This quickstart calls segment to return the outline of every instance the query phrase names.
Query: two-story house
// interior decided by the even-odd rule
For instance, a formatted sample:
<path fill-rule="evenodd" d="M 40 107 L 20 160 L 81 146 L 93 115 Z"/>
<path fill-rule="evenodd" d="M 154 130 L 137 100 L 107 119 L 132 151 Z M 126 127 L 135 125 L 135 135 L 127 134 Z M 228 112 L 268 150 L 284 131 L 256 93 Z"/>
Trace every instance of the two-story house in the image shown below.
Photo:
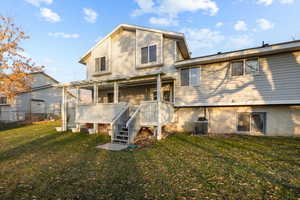
<path fill-rule="evenodd" d="M 62 94 L 62 90 L 53 86 L 59 83 L 58 81 L 44 72 L 35 72 L 30 74 L 31 80 L 30 86 L 30 90 L 22 93 L 17 94 L 13 100 L 8 100 L 7 97 L 0 95 L 0 122 L 11 122 L 22 121 L 26 120 L 37 121 L 52 117 L 55 118 L 60 118 L 60 113 Z"/>
<path fill-rule="evenodd" d="M 77 105 L 74 119 L 77 129 L 83 124 L 93 124 L 94 132 L 99 132 L 104 125 L 110 125 L 112 129 L 111 133 L 113 141 L 117 141 L 131 143 L 141 127 L 154 127 L 158 138 L 162 137 L 161 131 L 163 127 L 179 132 L 193 132 L 199 120 L 205 120 L 200 123 L 207 123 L 207 132 L 216 134 L 233 133 L 264 135 L 296 135 L 300 133 L 300 41 L 295 41 L 271 45 L 264 45 L 260 47 L 200 57 L 191 58 L 184 35 L 180 33 L 141 27 L 132 25 L 122 24 L 101 40 L 78 61 L 86 66 L 86 80 L 59 85 L 65 91 L 70 88 L 76 88 L 77 98 Z M 83 105 L 80 101 L 80 92 L 82 88 L 92 91 L 93 103 Z M 68 130 L 68 107 L 63 102 L 63 130 Z"/>

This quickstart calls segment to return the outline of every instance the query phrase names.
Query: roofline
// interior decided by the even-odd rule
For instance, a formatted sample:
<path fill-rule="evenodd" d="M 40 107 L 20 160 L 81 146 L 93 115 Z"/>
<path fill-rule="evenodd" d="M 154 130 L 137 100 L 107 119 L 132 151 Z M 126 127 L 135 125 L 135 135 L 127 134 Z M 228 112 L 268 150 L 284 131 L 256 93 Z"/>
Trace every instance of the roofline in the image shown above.
<path fill-rule="evenodd" d="M 272 44 L 273 45 L 266 44 L 262 46 L 250 48 L 243 49 L 239 50 L 231 51 L 204 56 L 196 57 L 185 60 L 179 61 L 174 64 L 177 68 L 183 67 L 191 65 L 203 64 L 207 64 L 212 63 L 224 61 L 249 57 L 254 56 L 268 55 L 273 54 L 286 52 L 291 51 L 300 50 L 300 40 L 294 40 L 296 41 L 291 41 Z"/>
<path fill-rule="evenodd" d="M 86 63 L 83 63 L 83 59 L 89 55 L 92 51 L 95 48 L 108 38 L 115 32 L 122 28 L 127 29 L 133 29 L 137 30 L 136 29 L 153 32 L 160 33 L 164 35 L 173 36 L 178 37 L 178 39 L 182 39 L 187 49 L 186 48 L 189 57 L 189 49 L 187 43 L 185 39 L 185 35 L 183 33 L 171 31 L 164 30 L 151 28 L 147 27 L 140 26 L 136 25 L 126 24 L 120 24 L 117 26 L 109 33 L 103 38 L 101 39 L 91 48 L 80 58 L 78 62 L 82 64 L 84 64 Z"/>
<path fill-rule="evenodd" d="M 59 81 L 58 81 L 54 78 L 43 71 L 39 71 L 35 72 L 28 73 L 30 74 L 42 74 L 46 76 L 52 80 L 56 83 L 59 83 Z"/>

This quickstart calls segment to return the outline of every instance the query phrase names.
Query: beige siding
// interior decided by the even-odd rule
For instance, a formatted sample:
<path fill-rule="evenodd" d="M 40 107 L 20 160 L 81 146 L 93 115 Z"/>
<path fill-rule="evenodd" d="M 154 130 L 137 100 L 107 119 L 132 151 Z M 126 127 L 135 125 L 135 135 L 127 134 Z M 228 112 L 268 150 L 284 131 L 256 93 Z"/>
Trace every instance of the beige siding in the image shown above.
<path fill-rule="evenodd" d="M 126 75 L 134 73 L 135 69 L 135 33 L 133 32 L 127 31 L 123 31 L 123 32 L 114 36 L 112 40 L 112 75 Z"/>
<path fill-rule="evenodd" d="M 111 59 L 110 57 L 111 55 L 110 51 L 111 43 L 111 39 L 109 36 L 109 38 L 97 46 L 91 53 L 91 55 L 88 61 L 87 67 L 88 75 L 87 79 L 91 79 L 93 78 L 92 76 L 95 72 L 95 59 L 98 58 L 105 56 L 106 58 L 106 63 L 108 71 L 112 70 L 111 69 L 110 63 Z"/>
<path fill-rule="evenodd" d="M 261 73 L 257 75 L 247 75 L 239 77 L 232 77 L 230 70 L 230 62 L 226 62 L 206 65 L 201 66 L 201 81 L 199 86 L 180 86 L 180 75 L 178 72 L 178 78 L 176 90 L 176 106 L 209 105 L 245 105 L 266 104 L 295 103 L 300 103 L 300 52 L 295 52 L 262 57 L 260 59 Z"/>
<path fill-rule="evenodd" d="M 163 46 L 163 37 L 161 33 L 156 33 L 147 31 L 137 30 L 136 31 L 136 67 L 139 68 L 144 67 L 148 67 L 152 65 L 156 65 L 163 64 L 162 52 Z M 141 48 L 148 46 L 150 45 L 156 45 L 157 47 L 157 62 L 153 63 L 143 64 L 141 64 Z"/>
<path fill-rule="evenodd" d="M 163 37 L 162 34 L 151 32 L 136 30 L 138 31 L 130 31 L 124 30 L 114 34 L 113 35 L 94 48 L 91 53 L 91 56 L 87 60 L 87 79 L 99 80 L 108 78 L 114 76 L 118 76 L 122 75 L 129 76 L 138 75 L 155 70 L 159 70 L 162 66 L 166 71 L 175 71 L 173 64 L 175 61 L 175 40 L 168 38 Z M 157 44 L 157 62 L 143 65 L 141 65 L 141 48 L 153 44 Z M 107 57 L 107 64 L 110 72 L 107 73 L 95 75 L 95 58 L 105 56 Z"/>
<path fill-rule="evenodd" d="M 178 46 L 176 44 L 176 61 L 179 61 L 184 60 L 183 56 Z"/>
<path fill-rule="evenodd" d="M 32 88 L 39 87 L 51 84 L 56 84 L 56 82 L 47 76 L 46 76 L 42 73 L 34 73 L 36 74 L 32 74 L 32 79 L 30 84 Z"/>
<path fill-rule="evenodd" d="M 176 53 L 175 48 L 175 40 L 170 39 L 166 38 L 165 37 L 163 44 L 164 50 L 163 57 L 164 61 L 164 65 L 169 66 L 174 64 L 176 55 L 174 54 Z"/>
<path fill-rule="evenodd" d="M 266 112 L 266 131 L 265 135 L 273 136 L 277 136 L 300 135 L 300 106 L 245 106 L 241 107 L 207 107 L 207 117 L 209 120 L 208 132 L 214 134 L 237 133 L 237 112 Z M 195 125 L 194 121 L 196 121 L 198 117 L 204 117 L 204 107 L 195 107 L 193 108 L 181 108 L 176 111 L 176 128 L 172 127 L 174 131 L 183 132 L 194 132 Z M 259 135 L 263 135 L 262 133 L 242 133 L 241 134 Z"/>

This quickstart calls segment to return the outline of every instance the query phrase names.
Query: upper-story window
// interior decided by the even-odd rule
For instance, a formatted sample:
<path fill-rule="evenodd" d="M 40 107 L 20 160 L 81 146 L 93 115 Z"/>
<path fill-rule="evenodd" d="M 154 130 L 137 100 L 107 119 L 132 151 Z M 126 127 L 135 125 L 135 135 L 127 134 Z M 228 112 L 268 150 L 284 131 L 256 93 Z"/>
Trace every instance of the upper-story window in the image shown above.
<path fill-rule="evenodd" d="M 234 76 L 242 76 L 247 74 L 251 74 L 254 75 L 259 73 L 259 59 L 257 58 L 253 58 L 249 59 L 245 59 L 236 61 L 233 61 L 231 64 L 231 75 Z"/>
<path fill-rule="evenodd" d="M 196 86 L 200 84 L 200 72 L 201 72 L 199 67 L 195 68 L 191 68 L 181 69 L 181 86 Z"/>
<path fill-rule="evenodd" d="M 96 72 L 100 72 L 107 71 L 106 61 L 106 57 L 104 56 L 105 57 L 95 58 L 95 70 Z"/>
<path fill-rule="evenodd" d="M 156 62 L 157 60 L 157 47 L 156 45 L 153 45 L 149 46 L 141 48 L 141 64 L 145 64 L 153 62 Z"/>
<path fill-rule="evenodd" d="M 0 97 L 0 104 L 4 104 L 4 105 L 8 103 L 7 98 L 8 97 Z"/>

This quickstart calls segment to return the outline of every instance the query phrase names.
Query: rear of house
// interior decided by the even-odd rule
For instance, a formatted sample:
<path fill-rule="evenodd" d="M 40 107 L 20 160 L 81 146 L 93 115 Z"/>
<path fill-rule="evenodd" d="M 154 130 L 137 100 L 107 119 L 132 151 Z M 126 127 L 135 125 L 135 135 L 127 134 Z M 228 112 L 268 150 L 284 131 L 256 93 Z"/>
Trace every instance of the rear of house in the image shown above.
<path fill-rule="evenodd" d="M 299 41 L 295 41 L 285 43 L 272 45 L 268 45 L 261 47 L 197 58 L 179 62 L 175 64 L 180 71 L 181 77 L 177 80 L 175 107 L 182 107 L 177 111 L 190 114 L 178 114 L 179 117 L 177 127 L 178 131 L 193 131 L 192 123 L 197 119 L 198 115 L 205 116 L 208 120 L 208 132 L 215 133 L 235 133 L 261 135 L 296 135 L 300 134 L 300 61 Z"/>
<path fill-rule="evenodd" d="M 190 54 L 183 34 L 130 25 L 121 24 L 90 50 L 80 59 L 80 63 L 86 65 L 87 79 L 60 85 L 65 92 L 69 89 L 76 89 L 77 99 L 75 107 L 69 109 L 67 100 L 63 98 L 63 122 L 62 126 L 63 130 L 70 128 L 79 130 L 81 126 L 88 126 L 94 133 L 109 129 L 113 141 L 133 142 L 136 135 L 142 127 L 152 127 L 158 138 L 162 138 L 162 131 L 183 132 L 194 132 L 199 123 L 206 124 L 205 132 L 217 134 L 232 133 L 263 135 L 300 135 L 300 41 L 296 41 L 242 50 L 195 58 L 190 58 Z M 91 97 L 91 102 L 83 102 L 81 97 L 84 91 L 88 91 Z"/>

